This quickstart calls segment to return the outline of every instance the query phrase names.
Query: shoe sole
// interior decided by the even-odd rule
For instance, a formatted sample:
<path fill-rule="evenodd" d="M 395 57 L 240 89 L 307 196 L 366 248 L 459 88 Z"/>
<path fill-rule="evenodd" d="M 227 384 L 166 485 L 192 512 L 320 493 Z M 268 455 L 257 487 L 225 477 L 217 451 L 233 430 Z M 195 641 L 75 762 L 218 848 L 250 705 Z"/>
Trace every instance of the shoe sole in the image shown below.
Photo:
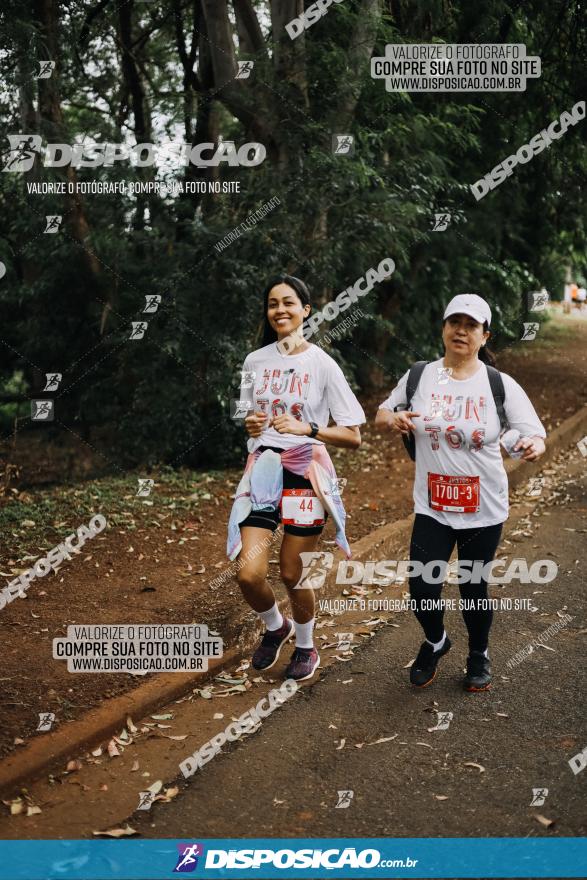
<path fill-rule="evenodd" d="M 432 684 L 435 679 L 437 675 L 438 670 L 436 668 L 433 675 L 426 683 L 422 684 L 416 684 L 412 682 L 409 682 L 413 685 L 412 686 L 419 689 L 423 689 L 427 687 L 431 684 Z"/>
<path fill-rule="evenodd" d="M 295 628 L 292 623 L 291 630 L 284 638 L 279 645 L 277 649 L 275 657 L 271 664 L 267 666 L 261 667 L 255 667 L 251 660 L 252 668 L 260 672 L 264 672 L 272 668 L 278 661 L 280 652 L 284 644 L 293 636 Z"/>
<path fill-rule="evenodd" d="M 485 691 L 490 689 L 492 685 L 492 683 L 491 682 L 486 685 L 482 687 L 478 688 L 473 686 L 464 685 L 464 690 L 467 692 L 480 692 Z"/>
<path fill-rule="evenodd" d="M 317 670 L 320 663 L 320 655 L 317 656 L 317 661 L 311 673 L 307 675 L 300 678 L 292 678 L 292 680 L 298 682 L 307 680 L 313 677 Z"/>
<path fill-rule="evenodd" d="M 418 684 L 411 682 L 409 683 L 414 687 L 420 689 L 424 689 L 433 683 L 437 675 L 438 669 L 438 664 L 442 658 L 448 654 L 452 648 L 452 644 L 447 650 L 443 652 L 440 658 L 438 658 L 437 665 L 432 676 L 428 681 L 423 684 Z"/>

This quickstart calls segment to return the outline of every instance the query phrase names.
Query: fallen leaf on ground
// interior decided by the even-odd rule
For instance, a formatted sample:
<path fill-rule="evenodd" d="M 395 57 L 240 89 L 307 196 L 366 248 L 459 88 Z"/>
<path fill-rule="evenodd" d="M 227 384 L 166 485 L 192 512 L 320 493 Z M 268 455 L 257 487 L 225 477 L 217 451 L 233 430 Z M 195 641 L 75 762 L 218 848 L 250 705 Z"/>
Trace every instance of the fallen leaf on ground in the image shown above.
<path fill-rule="evenodd" d="M 251 688 L 251 684 L 248 680 L 243 684 L 234 685 L 225 689 L 221 691 L 216 691 L 216 696 L 223 697 L 231 695 L 235 693 L 244 692 Z"/>
<path fill-rule="evenodd" d="M 435 799 L 440 800 L 438 801 L 443 801 L 448 799 L 448 796 L 442 795 L 434 795 Z"/>
<path fill-rule="evenodd" d="M 25 815 L 29 816 L 42 813 L 41 808 L 35 805 L 29 805 L 27 808 L 27 814 Z"/>
<path fill-rule="evenodd" d="M 91 833 L 95 836 L 104 836 L 114 838 L 119 838 L 128 836 L 132 836 L 138 834 L 137 831 L 127 824 L 124 828 L 114 828 L 104 831 L 94 831 Z"/>
<path fill-rule="evenodd" d="M 131 768 L 131 771 L 129 772 L 134 772 L 138 770 L 139 768 L 139 761 L 137 760 L 135 760 Z"/>
<path fill-rule="evenodd" d="M 380 738 L 375 741 L 368 743 L 366 743 L 367 746 L 374 745 L 391 741 L 395 739 L 398 735 L 399 734 L 396 734 L 390 737 L 384 737 Z"/>
<path fill-rule="evenodd" d="M 339 743 L 339 744 L 336 748 L 336 750 L 340 750 L 343 749 L 346 742 L 346 738 L 342 738 Z"/>
<path fill-rule="evenodd" d="M 127 726 L 129 731 L 134 734 L 134 733 L 138 733 L 138 730 L 129 715 L 127 718 Z"/>
<path fill-rule="evenodd" d="M 234 676 L 226 675 L 217 675 L 214 679 L 222 684 L 231 685 L 241 685 L 245 683 L 247 679 L 246 675 L 238 677 Z"/>
<path fill-rule="evenodd" d="M 554 825 L 555 821 L 548 818 L 540 814 L 535 814 L 535 819 L 543 826 L 548 828 Z"/>
<path fill-rule="evenodd" d="M 168 713 L 164 714 L 158 715 L 151 715 L 150 717 L 157 721 L 168 720 L 172 719 L 174 714 Z"/>
<path fill-rule="evenodd" d="M 113 739 L 108 744 L 108 753 L 111 757 L 120 756 L 120 753 Z"/>
<path fill-rule="evenodd" d="M 473 762 L 465 762 L 462 766 L 468 767 L 472 767 L 478 769 L 480 773 L 481 773 L 485 772 L 485 768 L 481 765 L 477 763 Z"/>
<path fill-rule="evenodd" d="M 96 757 L 101 756 L 103 751 L 101 746 L 91 752 L 92 755 Z"/>
<path fill-rule="evenodd" d="M 70 760 L 67 764 L 66 768 L 66 772 L 74 772 L 78 770 L 82 769 L 82 762 L 78 760 Z"/>
<path fill-rule="evenodd" d="M 160 801 L 166 803 L 170 802 L 179 792 L 179 787 L 170 787 L 172 788 L 165 789 L 163 793 L 158 795 L 153 799 L 156 801 Z"/>
<path fill-rule="evenodd" d="M 24 804 L 23 800 L 19 797 L 12 801 L 3 801 L 6 805 L 10 805 L 10 811 L 11 815 L 17 815 L 24 811 Z"/>

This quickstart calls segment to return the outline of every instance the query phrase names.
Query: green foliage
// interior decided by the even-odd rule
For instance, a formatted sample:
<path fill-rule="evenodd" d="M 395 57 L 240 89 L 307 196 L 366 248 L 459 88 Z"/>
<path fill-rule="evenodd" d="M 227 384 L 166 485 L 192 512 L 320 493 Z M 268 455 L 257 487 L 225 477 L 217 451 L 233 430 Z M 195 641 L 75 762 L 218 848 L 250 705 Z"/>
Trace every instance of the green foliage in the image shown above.
<path fill-rule="evenodd" d="M 468 187 L 585 95 L 585 31 L 580 26 L 580 3 L 519 2 L 383 2 L 373 54 L 382 55 L 388 42 L 521 42 L 542 58 L 543 75 L 522 93 L 393 94 L 371 77 L 366 63 L 358 80 L 349 65 L 349 48 L 359 21 L 359 2 L 336 6 L 305 35 L 307 101 L 273 68 L 267 3 L 254 2 L 267 40 L 268 58 L 256 57 L 255 121 L 269 127 L 281 153 L 271 146 L 265 164 L 251 169 L 220 168 L 221 181 L 239 180 L 241 193 L 173 198 L 91 195 L 81 201 L 89 232 L 82 244 L 67 225 L 60 235 L 43 235 L 44 216 L 73 210 L 60 196 L 28 196 L 26 186 L 32 174 L 0 174 L 0 258 L 8 269 L 0 284 L 4 345 L 0 347 L 4 395 L 14 392 L 17 374 L 32 395 L 38 393 L 46 371 L 62 371 L 65 380 L 55 400 L 58 419 L 123 467 L 164 462 L 173 467 L 221 467 L 243 459 L 243 429 L 229 418 L 230 400 L 238 395 L 239 370 L 247 352 L 256 347 L 263 286 L 273 273 L 286 270 L 307 279 L 319 306 L 389 255 L 397 264 L 393 277 L 360 302 L 368 316 L 333 353 L 362 390 L 383 381 L 386 389 L 413 359 L 438 354 L 440 318 L 447 300 L 468 289 L 484 295 L 494 307 L 496 343 L 506 345 L 518 337 L 525 293 L 543 286 L 560 298 L 568 265 L 577 276 L 585 275 L 586 209 L 581 187 L 587 168 L 583 122 L 476 203 Z M 85 2 L 61 8 L 57 28 L 61 60 L 57 77 L 64 141 L 87 140 L 136 143 L 136 115 L 122 63 L 117 5 Z M 211 109 L 219 135 L 237 142 L 262 139 L 227 106 L 221 85 L 209 91 L 185 86 L 172 4 L 156 2 L 133 7 L 133 50 L 144 92 L 146 121 L 154 143 L 183 138 L 186 116 L 193 131 Z M 0 138 L 23 130 L 22 100 L 47 49 L 42 29 L 21 5 L 8 3 L 0 44 L 6 87 L 0 96 Z M 150 172 L 120 163 L 111 168 L 77 169 L 79 181 L 147 180 Z M 281 204 L 221 252 L 213 246 L 259 207 L 276 196 Z M 191 16 L 194 3 L 178 2 L 187 50 L 200 33 Z M 333 132 L 355 135 L 354 157 L 333 156 L 330 145 Z M 361 95 L 349 121 L 335 113 L 341 98 L 358 89 Z M 144 339 L 129 340 L 131 321 L 149 320 Z M 453 219 L 445 232 L 432 231 L 434 214 L 448 212 Z M 163 297 L 157 313 L 144 315 L 146 295 Z M 14 416 L 16 404 L 0 406 L 4 430 Z M 38 180 L 64 180 L 58 169 L 40 170 Z M 166 179 L 184 179 L 184 168 L 166 173 Z M 90 269 L 89 252 L 97 256 L 99 270 Z M 211 180 L 210 173 L 197 170 L 193 179 Z M 195 72 L 203 77 L 200 45 Z"/>

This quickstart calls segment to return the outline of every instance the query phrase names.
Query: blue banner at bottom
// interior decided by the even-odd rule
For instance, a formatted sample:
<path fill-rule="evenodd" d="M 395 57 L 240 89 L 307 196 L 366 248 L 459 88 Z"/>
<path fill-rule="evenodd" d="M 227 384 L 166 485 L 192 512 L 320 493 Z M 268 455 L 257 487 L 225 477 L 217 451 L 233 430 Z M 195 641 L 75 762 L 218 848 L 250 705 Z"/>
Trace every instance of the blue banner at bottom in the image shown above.
<path fill-rule="evenodd" d="M 252 839 L 154 840 L 28 840 L 0 842 L 0 880 L 157 880 L 185 875 L 197 878 L 312 878 L 404 878 L 585 878 L 587 863 L 587 838 L 437 838 Z"/>

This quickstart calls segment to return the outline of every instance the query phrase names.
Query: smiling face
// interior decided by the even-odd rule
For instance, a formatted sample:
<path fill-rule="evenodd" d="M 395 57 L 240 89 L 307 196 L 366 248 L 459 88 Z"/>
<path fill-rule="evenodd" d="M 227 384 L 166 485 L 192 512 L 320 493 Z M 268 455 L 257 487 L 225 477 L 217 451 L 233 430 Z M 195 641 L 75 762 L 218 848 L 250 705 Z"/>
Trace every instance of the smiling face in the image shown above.
<path fill-rule="evenodd" d="M 446 353 L 461 358 L 476 357 L 481 347 L 490 336 L 489 331 L 485 331 L 482 323 L 477 322 L 474 318 L 464 314 L 455 314 L 446 319 L 443 325 L 443 339 Z"/>
<path fill-rule="evenodd" d="M 286 283 L 279 283 L 269 291 L 267 310 L 267 318 L 271 326 L 277 333 L 279 340 L 297 329 L 309 315 L 311 309 L 310 305 L 303 305 L 295 290 Z"/>

